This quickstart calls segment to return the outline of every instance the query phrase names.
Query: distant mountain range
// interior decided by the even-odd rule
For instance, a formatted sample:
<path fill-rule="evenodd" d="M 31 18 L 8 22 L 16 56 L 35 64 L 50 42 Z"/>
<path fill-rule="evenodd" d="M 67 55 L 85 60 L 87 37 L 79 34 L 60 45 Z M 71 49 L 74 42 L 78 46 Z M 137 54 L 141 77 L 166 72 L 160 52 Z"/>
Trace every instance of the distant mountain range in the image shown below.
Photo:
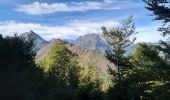
<path fill-rule="evenodd" d="M 62 40 L 64 41 L 68 41 L 66 42 L 71 43 L 75 45 L 76 46 L 80 46 L 78 47 L 89 49 L 94 51 L 100 53 L 104 54 L 105 52 L 105 50 L 111 49 L 111 47 L 104 38 L 101 34 L 97 34 L 91 33 L 93 34 L 87 34 L 83 36 L 81 36 L 75 40 Z M 31 31 L 23 33 L 21 36 L 21 37 L 26 39 L 31 38 L 33 38 L 35 41 L 35 45 L 33 49 L 36 53 L 37 52 L 43 47 L 51 42 L 54 42 L 52 41 L 57 39 L 53 39 L 49 41 L 47 41 L 45 40 L 36 33 L 31 30 Z M 136 47 L 137 49 L 138 44 L 134 44 L 128 48 L 127 49 L 126 55 L 128 55 L 135 51 Z"/>
<path fill-rule="evenodd" d="M 111 51 L 111 47 L 104 38 L 101 34 L 97 34 L 91 33 L 93 34 L 87 34 L 83 36 L 81 36 L 75 40 L 62 40 L 64 41 L 68 41 L 66 42 L 71 43 L 82 48 L 84 48 L 92 50 L 96 52 L 104 54 L 105 52 L 105 50 L 109 50 L 110 49 Z M 40 49 L 54 40 L 56 39 L 53 39 L 49 41 L 47 41 L 45 40 L 36 33 L 31 30 L 31 31 L 23 33 L 21 36 L 21 37 L 26 39 L 31 38 L 33 38 L 35 41 L 35 45 L 33 49 L 36 52 L 38 52 Z M 126 53 L 126 55 L 132 54 L 136 49 L 138 45 L 139 44 L 135 44 L 131 45 L 131 46 L 127 48 Z"/>
<path fill-rule="evenodd" d="M 113 64 L 108 60 L 106 58 L 103 53 L 104 53 L 105 48 L 107 48 L 109 47 L 102 37 L 96 34 L 89 34 L 81 37 L 71 43 L 58 39 L 53 39 L 49 41 L 46 41 L 37 34 L 35 32 L 31 31 L 30 32 L 26 32 L 21 35 L 21 37 L 26 39 L 31 38 L 35 39 L 35 45 L 33 49 L 33 50 L 37 52 L 36 59 L 37 61 L 41 60 L 45 57 L 50 53 L 51 49 L 55 44 L 57 42 L 61 42 L 61 41 L 65 43 L 66 47 L 74 53 L 78 55 L 79 57 L 78 61 L 80 66 L 84 66 L 91 65 L 98 67 L 100 70 L 101 71 L 105 73 L 106 71 L 107 73 L 108 65 L 112 67 L 114 70 L 114 64 Z"/>
<path fill-rule="evenodd" d="M 61 41 L 65 43 L 65 44 L 68 48 L 70 50 L 79 56 L 79 62 L 80 66 L 84 66 L 90 64 L 88 65 L 93 65 L 99 67 L 100 70 L 104 72 L 108 69 L 108 65 L 111 66 L 113 67 L 111 68 L 115 68 L 113 64 L 109 61 L 106 58 L 104 54 L 106 49 L 110 49 L 111 50 L 112 48 L 107 42 L 101 34 L 87 34 L 83 36 L 81 36 L 75 40 L 69 40 L 53 39 L 49 41 L 44 40 L 44 39 L 34 32 L 32 31 L 31 31 L 23 33 L 20 37 L 21 37 L 27 40 L 30 38 L 34 39 L 35 41 L 35 45 L 33 48 L 33 50 L 37 53 L 36 58 L 36 60 L 40 60 L 47 56 L 50 52 L 52 47 L 53 47 L 55 43 Z M 137 44 L 133 44 L 129 47 L 126 50 L 126 54 L 124 55 L 129 55 L 133 53 L 136 49 L 138 47 L 139 43 Z M 159 45 L 156 43 L 151 43 L 151 44 L 155 45 Z M 148 44 L 150 44 L 149 42 Z"/>
<path fill-rule="evenodd" d="M 104 37 L 105 36 L 103 36 L 100 34 L 96 34 L 92 33 L 94 34 L 87 34 L 83 36 L 81 36 L 73 42 L 73 44 L 79 46 L 83 48 L 87 48 L 93 50 L 97 52 L 102 53 L 104 54 L 105 52 L 105 50 L 112 50 L 112 48 L 107 42 Z M 139 44 L 132 44 L 131 46 L 126 49 L 126 54 L 124 55 L 129 55 L 133 53 L 136 49 L 138 45 Z"/>

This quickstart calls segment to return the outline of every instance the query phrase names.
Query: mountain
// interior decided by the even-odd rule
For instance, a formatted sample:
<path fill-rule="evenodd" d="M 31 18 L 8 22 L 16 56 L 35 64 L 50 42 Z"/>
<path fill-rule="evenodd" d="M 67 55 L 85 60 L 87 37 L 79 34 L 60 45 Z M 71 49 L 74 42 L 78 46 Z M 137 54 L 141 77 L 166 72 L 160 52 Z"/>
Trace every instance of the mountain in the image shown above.
<path fill-rule="evenodd" d="M 20 35 L 20 37 L 24 38 L 24 39 L 28 40 L 29 38 L 34 39 L 35 44 L 33 48 L 34 51 L 37 52 L 44 46 L 48 44 L 48 41 L 45 40 L 37 34 L 31 30 L 28 32 L 26 32 Z"/>
<path fill-rule="evenodd" d="M 83 67 L 89 65 L 93 65 L 91 66 L 97 67 L 101 70 L 99 71 L 105 72 L 103 73 L 107 72 L 108 68 L 109 65 L 113 70 L 115 67 L 115 65 L 108 60 L 105 56 L 104 54 L 100 53 L 90 49 L 86 48 L 82 48 L 79 46 L 67 44 L 66 45 L 68 48 L 70 50 L 74 53 L 78 55 L 79 57 L 78 61 L 79 61 L 80 66 Z"/>
<path fill-rule="evenodd" d="M 59 39 L 53 39 L 51 40 L 50 40 L 48 44 L 43 47 L 37 52 L 36 59 L 39 60 L 43 59 L 44 57 L 48 56 L 51 50 L 55 44 L 56 43 L 62 41 Z"/>
<path fill-rule="evenodd" d="M 112 50 L 112 48 L 107 42 L 104 37 L 100 34 L 87 34 L 83 36 L 81 36 L 72 43 L 83 48 L 86 48 L 97 51 L 97 52 L 102 53 L 104 54 L 105 52 L 105 50 Z M 139 44 L 132 44 L 131 46 L 126 49 L 127 50 L 125 55 L 129 55 L 133 53 L 136 49 L 138 45 Z"/>
<path fill-rule="evenodd" d="M 80 36 L 78 39 L 74 40 L 63 40 L 66 41 L 69 43 L 73 43 L 75 46 L 92 50 L 93 51 L 100 53 L 105 54 L 105 50 L 111 50 L 111 47 L 107 42 L 104 37 L 100 34 L 96 34 L 92 33 L 93 34 L 87 34 L 83 36 Z M 53 43 L 51 42 L 56 40 L 57 39 L 53 39 L 49 41 L 49 42 L 45 40 L 37 34 L 31 30 L 31 31 L 23 33 L 21 36 L 21 37 L 26 39 L 33 38 L 35 41 L 35 45 L 33 49 L 36 53 L 40 53 L 38 51 L 43 47 L 48 44 L 51 43 Z M 134 52 L 138 45 L 139 44 L 133 44 L 133 45 L 127 48 L 126 56 L 127 55 L 132 54 L 132 52 Z"/>
<path fill-rule="evenodd" d="M 103 54 L 96 52 L 93 50 L 86 48 L 81 48 L 80 46 L 72 44 L 65 42 L 64 42 L 66 47 L 71 51 L 76 54 L 77 54 L 79 58 L 78 61 L 80 66 L 83 67 L 88 65 L 92 65 L 99 68 L 100 70 L 101 71 L 105 73 L 107 72 L 108 66 L 108 65 L 112 67 L 113 68 L 115 68 L 113 64 L 108 60 L 106 58 Z M 59 39 L 55 39 L 54 41 L 54 39 L 50 41 L 49 44 L 48 44 L 43 47 L 37 52 L 36 59 L 37 61 L 41 61 L 44 57 L 48 56 L 50 52 L 52 47 L 58 42 L 63 42 L 63 41 Z"/>
<path fill-rule="evenodd" d="M 104 37 L 98 34 L 93 34 L 95 33 L 91 34 L 87 34 L 83 36 L 81 36 L 77 39 L 74 41 L 74 44 L 83 48 L 87 48 L 93 50 L 94 50 L 101 53 L 105 53 L 106 48 L 107 49 L 108 49 L 112 48 L 110 46 L 104 38 Z"/>

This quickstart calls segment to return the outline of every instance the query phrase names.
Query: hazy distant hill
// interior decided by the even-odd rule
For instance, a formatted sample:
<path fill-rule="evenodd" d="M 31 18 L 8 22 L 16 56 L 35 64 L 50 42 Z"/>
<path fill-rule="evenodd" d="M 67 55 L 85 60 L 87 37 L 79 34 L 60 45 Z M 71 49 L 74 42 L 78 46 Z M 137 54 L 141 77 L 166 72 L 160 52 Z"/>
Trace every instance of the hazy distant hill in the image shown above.
<path fill-rule="evenodd" d="M 27 40 L 29 38 L 33 38 L 35 42 L 35 45 L 33 49 L 36 53 L 37 52 L 44 46 L 48 44 L 48 41 L 45 40 L 37 34 L 31 30 L 32 31 L 26 32 L 19 36 Z"/>

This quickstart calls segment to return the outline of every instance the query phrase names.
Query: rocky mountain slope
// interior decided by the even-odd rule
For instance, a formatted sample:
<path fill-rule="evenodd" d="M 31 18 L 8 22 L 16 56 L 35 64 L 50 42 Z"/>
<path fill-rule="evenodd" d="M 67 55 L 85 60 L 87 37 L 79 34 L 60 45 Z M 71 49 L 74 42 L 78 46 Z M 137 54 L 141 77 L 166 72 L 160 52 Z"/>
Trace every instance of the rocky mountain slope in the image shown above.
<path fill-rule="evenodd" d="M 105 52 L 105 50 L 109 50 L 113 49 L 111 47 L 107 42 L 104 37 L 100 34 L 87 34 L 83 36 L 81 36 L 72 43 L 83 48 L 86 48 L 97 51 L 97 52 L 102 53 L 104 54 Z M 126 55 L 129 55 L 133 53 L 136 49 L 138 45 L 139 44 L 134 44 L 132 45 L 126 49 L 127 51 L 126 50 Z"/>
<path fill-rule="evenodd" d="M 107 42 L 102 35 L 96 34 L 87 34 L 83 36 L 81 36 L 77 39 L 75 40 L 74 44 L 83 48 L 86 48 L 97 51 L 97 52 L 104 53 L 106 49 L 110 49 L 111 48 L 110 45 L 109 46 Z"/>
<path fill-rule="evenodd" d="M 31 30 L 32 31 L 26 32 L 19 36 L 27 40 L 30 38 L 34 39 L 35 45 L 33 49 L 36 53 L 37 52 L 43 47 L 49 43 L 49 42 L 45 40 L 37 34 Z"/>

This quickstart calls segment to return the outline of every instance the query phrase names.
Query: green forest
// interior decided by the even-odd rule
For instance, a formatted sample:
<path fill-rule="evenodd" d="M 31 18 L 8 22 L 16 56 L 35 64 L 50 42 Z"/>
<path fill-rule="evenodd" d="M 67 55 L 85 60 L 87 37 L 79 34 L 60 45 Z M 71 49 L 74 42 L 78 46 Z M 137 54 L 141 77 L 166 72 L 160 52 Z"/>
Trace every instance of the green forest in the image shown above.
<path fill-rule="evenodd" d="M 36 53 L 32 49 L 35 43 L 33 37 L 26 40 L 22 38 L 17 35 L 13 36 L 8 36 L 4 37 L 0 34 L 0 100 L 169 100 L 170 98 L 170 45 L 169 41 L 159 41 L 159 45 L 153 45 L 145 43 L 140 43 L 136 50 L 133 54 L 129 55 L 125 55 L 126 49 L 130 46 L 135 42 L 136 38 L 129 38 L 135 34 L 143 34 L 137 32 L 132 16 L 128 17 L 128 18 L 121 21 L 119 26 L 117 26 L 110 28 L 103 26 L 101 28 L 102 34 L 107 41 L 112 47 L 112 50 L 106 50 L 105 56 L 109 61 L 115 65 L 116 69 L 111 68 L 108 64 L 108 73 L 110 78 L 106 78 L 107 76 L 100 73 L 99 69 L 95 65 L 91 64 L 87 64 L 83 67 L 79 66 L 78 61 L 80 59 L 76 53 L 70 51 L 66 46 L 64 42 L 60 41 L 56 43 L 47 56 L 40 60 L 35 60 Z M 159 27 L 158 31 L 162 32 L 162 36 L 165 38 L 170 36 L 170 28 L 169 24 L 170 20 L 170 8 L 165 5 L 170 3 L 170 1 L 166 0 L 144 0 L 144 2 L 147 6 L 146 9 L 154 14 L 153 17 L 154 21 L 159 20 L 163 25 Z"/>

